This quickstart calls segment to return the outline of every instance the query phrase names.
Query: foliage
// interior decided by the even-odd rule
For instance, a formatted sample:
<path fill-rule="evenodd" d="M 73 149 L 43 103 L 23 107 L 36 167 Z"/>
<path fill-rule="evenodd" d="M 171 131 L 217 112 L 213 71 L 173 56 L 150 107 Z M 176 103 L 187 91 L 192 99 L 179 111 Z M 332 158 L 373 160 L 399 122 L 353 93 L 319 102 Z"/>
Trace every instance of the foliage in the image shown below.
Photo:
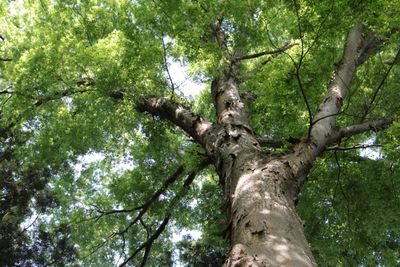
<path fill-rule="evenodd" d="M 255 96 L 247 102 L 253 130 L 259 135 L 282 140 L 301 137 L 308 128 L 309 118 L 296 75 L 298 65 L 302 86 L 312 111 L 317 109 L 343 50 L 344 38 L 351 27 L 359 20 L 387 41 L 380 52 L 358 70 L 356 79 L 350 87 L 351 95 L 339 117 L 342 126 L 398 113 L 400 109 L 398 95 L 400 71 L 398 54 L 400 35 L 395 29 L 400 25 L 400 4 L 395 1 L 380 0 L 360 1 L 280 1 L 258 0 L 247 1 L 181 0 L 111 0 L 36 0 L 32 1 L 1 1 L 0 6 L 0 154 L 0 265 L 48 266 L 59 265 L 112 266 L 125 260 L 161 226 L 165 217 L 171 216 L 169 225 L 154 242 L 147 262 L 147 266 L 172 266 L 177 259 L 177 250 L 181 251 L 181 261 L 190 266 L 209 266 L 195 263 L 222 257 L 228 248 L 223 233 L 225 229 L 221 191 L 213 169 L 199 168 L 204 152 L 181 131 L 163 120 L 137 112 L 134 106 L 147 96 L 163 96 L 194 107 L 195 111 L 212 120 L 215 114 L 209 90 L 211 77 L 216 74 L 221 52 L 214 42 L 210 24 L 223 14 L 223 28 L 228 33 L 230 47 L 240 47 L 246 53 L 272 50 L 289 42 L 303 43 L 279 55 L 243 61 L 241 65 L 241 91 Z M 377 149 L 378 157 L 372 158 L 365 155 L 365 150 L 328 151 L 315 165 L 302 192 L 298 209 L 305 223 L 305 231 L 320 266 L 392 266 L 399 264 L 400 236 L 398 204 L 400 200 L 399 151 L 400 127 L 397 121 L 389 130 L 383 133 L 359 136 L 345 141 L 339 146 L 349 146 L 374 142 L 383 146 Z M 169 60 L 182 60 L 190 69 L 193 78 L 205 82 L 204 88 L 195 101 L 177 95 L 166 71 Z M 202 231 L 202 240 L 194 240 L 188 237 L 177 243 L 172 242 L 172 236 L 184 229 Z M 161 188 L 161 194 L 135 225 L 127 227 L 141 211 L 140 207 Z M 131 262 L 132 266 L 139 266 L 145 251 L 141 251 Z M 186 185 L 193 171 L 197 175 L 191 187 Z M 165 184 L 182 167 L 174 183 Z M 122 212 L 106 213 L 115 210 L 131 210 Z M 289 142 L 283 149 L 290 150 Z"/>

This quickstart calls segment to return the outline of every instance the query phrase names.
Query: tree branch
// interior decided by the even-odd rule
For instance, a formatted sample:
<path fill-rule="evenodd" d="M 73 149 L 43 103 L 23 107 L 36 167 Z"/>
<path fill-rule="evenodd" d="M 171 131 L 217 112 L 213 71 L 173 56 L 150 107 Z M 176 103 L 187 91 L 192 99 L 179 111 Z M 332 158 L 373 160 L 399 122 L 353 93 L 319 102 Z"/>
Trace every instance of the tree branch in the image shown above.
<path fill-rule="evenodd" d="M 59 92 L 56 93 L 56 94 L 40 98 L 33 104 L 37 107 L 42 105 L 43 104 L 53 100 L 57 100 L 63 97 L 72 96 L 70 95 L 85 93 L 89 92 L 93 92 L 96 90 L 90 89 L 82 89 L 78 90 L 67 90 Z"/>
<path fill-rule="evenodd" d="M 362 33 L 364 27 L 361 23 L 357 23 L 353 28 L 348 35 L 345 46 L 344 52 L 341 60 L 337 65 L 334 78 L 331 82 L 326 95 L 319 107 L 312 123 L 312 127 L 310 135 L 314 142 L 320 147 L 324 147 L 328 136 L 334 132 L 336 128 L 336 115 L 331 114 L 338 114 L 342 106 L 344 100 L 348 93 L 348 87 L 355 73 L 357 67 L 367 59 L 375 52 L 376 42 L 375 34 L 371 34 L 365 38 L 363 38 Z"/>
<path fill-rule="evenodd" d="M 140 112 L 147 112 L 153 115 L 158 116 L 164 119 L 168 120 L 176 125 L 186 132 L 190 136 L 205 148 L 206 141 L 203 137 L 206 132 L 212 127 L 212 124 L 204 119 L 200 116 L 194 113 L 188 108 L 180 104 L 171 101 L 165 98 L 159 97 L 149 97 L 151 98 L 146 98 L 137 105 L 137 110 Z"/>
<path fill-rule="evenodd" d="M 122 267 L 125 266 L 128 262 L 132 260 L 141 250 L 145 249 L 145 254 L 140 265 L 141 266 L 145 266 L 145 264 L 147 260 L 148 254 L 154 241 L 157 239 L 164 230 L 169 221 L 170 217 L 170 214 L 167 214 L 162 223 L 161 223 L 156 231 L 153 235 L 151 235 L 149 239 L 135 250 L 130 257 L 127 258 L 123 263 L 118 266 Z"/>
<path fill-rule="evenodd" d="M 393 61 L 390 65 L 388 70 L 385 73 L 374 93 L 370 101 L 367 105 L 367 107 L 362 117 L 362 121 L 364 121 L 364 120 L 369 113 L 374 109 L 373 105 L 380 90 L 383 86 L 396 61 L 400 59 L 400 49 L 399 49 Z"/>
<path fill-rule="evenodd" d="M 384 129 L 390 126 L 395 118 L 389 117 L 374 121 L 345 127 L 338 129 L 336 125 L 336 119 L 342 107 L 343 101 L 348 93 L 348 87 L 356 71 L 356 68 L 377 51 L 371 48 L 372 43 L 371 39 L 372 37 L 364 39 L 362 35 L 363 25 L 359 23 L 352 28 L 347 37 L 343 55 L 340 61 L 336 66 L 335 75 L 328 88 L 325 98 L 320 104 L 314 117 L 311 125 L 312 127 L 304 141 L 293 147 L 293 153 L 288 155 L 291 161 L 291 166 L 294 176 L 298 177 L 297 182 L 299 186 L 303 183 L 306 176 L 304 175 L 311 167 L 316 157 L 324 151 L 326 147 L 339 141 L 343 138 L 373 130 L 379 130 Z"/>
<path fill-rule="evenodd" d="M 141 212 L 140 212 L 135 220 L 133 220 L 133 224 L 140 220 L 142 216 L 154 202 L 158 200 L 159 196 L 165 192 L 169 186 L 173 184 L 182 174 L 184 170 L 184 169 L 183 165 L 180 165 L 172 175 L 165 180 L 163 184 L 146 202 L 139 206 L 133 208 L 125 209 L 115 209 L 107 211 L 105 211 L 97 207 L 96 206 L 96 210 L 100 215 L 96 217 L 96 220 L 100 219 L 101 217 L 113 214 L 123 213 L 127 213 L 132 212 L 137 210 L 141 210 Z"/>
<path fill-rule="evenodd" d="M 156 232 L 147 239 L 147 241 L 137 248 L 131 256 L 123 262 L 120 266 L 124 266 L 136 255 L 142 250 L 145 249 L 145 252 L 141 262 L 140 266 L 144 266 L 150 253 L 151 248 L 154 241 L 164 230 L 166 226 L 171 215 L 169 211 L 163 222 L 159 227 Z M 193 181 L 196 176 L 197 172 L 192 170 L 184 182 L 182 191 L 176 195 L 175 200 L 180 198 L 187 190 Z M 136 219 L 133 220 L 130 224 L 123 232 L 116 233 L 120 235 L 123 234 L 135 223 L 140 219 L 143 214 L 139 214 Z M 208 159 L 204 159 L 206 160 L 201 161 L 199 165 L 199 170 L 201 170 L 210 164 L 212 162 Z M 171 207 L 175 207 L 175 201 L 171 201 Z M 148 230 L 145 226 L 147 232 L 148 234 Z M 138 220 L 137 218 L 140 216 Z"/>
<path fill-rule="evenodd" d="M 328 140 L 327 144 L 332 144 L 339 141 L 341 139 L 345 137 L 349 137 L 358 134 L 364 133 L 370 131 L 378 131 L 383 130 L 389 127 L 393 122 L 395 118 L 391 116 L 392 117 L 388 117 L 377 120 L 367 122 L 359 124 L 355 124 L 350 126 L 344 127 L 337 130 L 336 130 L 334 134 L 332 134 Z"/>
<path fill-rule="evenodd" d="M 341 151 L 357 149 L 364 149 L 374 147 L 383 147 L 383 145 L 379 144 L 370 144 L 372 145 L 364 144 L 357 144 L 352 146 L 346 147 L 340 147 L 339 145 L 331 146 L 333 147 L 328 147 L 324 150 L 330 151 L 328 150 L 332 150 L 336 151 L 339 150 Z"/>
<path fill-rule="evenodd" d="M 213 31 L 218 44 L 222 49 L 224 51 L 225 57 L 227 57 L 228 59 L 229 53 L 228 44 L 226 35 L 222 29 L 221 28 L 223 20 L 223 15 L 221 14 L 215 23 L 211 24 L 211 27 Z"/>
<path fill-rule="evenodd" d="M 162 31 L 161 41 L 162 41 L 163 54 L 163 58 L 164 64 L 168 78 L 169 81 L 171 86 L 172 94 L 174 94 L 176 90 L 175 85 L 172 79 L 172 77 L 169 70 L 167 59 L 167 48 L 164 39 L 164 35 Z"/>
<path fill-rule="evenodd" d="M 241 60 L 252 59 L 260 57 L 266 55 L 272 55 L 281 53 L 294 46 L 298 45 L 298 43 L 288 43 L 283 46 L 274 50 L 270 51 L 265 51 L 253 54 L 240 56 L 233 59 L 236 60 Z"/>

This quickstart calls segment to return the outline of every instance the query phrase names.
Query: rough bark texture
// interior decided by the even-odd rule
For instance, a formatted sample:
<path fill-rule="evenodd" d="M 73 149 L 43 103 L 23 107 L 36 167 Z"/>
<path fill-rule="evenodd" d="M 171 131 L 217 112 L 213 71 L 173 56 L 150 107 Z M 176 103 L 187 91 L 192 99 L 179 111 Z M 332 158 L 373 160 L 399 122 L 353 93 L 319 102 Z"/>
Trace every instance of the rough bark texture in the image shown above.
<path fill-rule="evenodd" d="M 211 87 L 218 123 L 211 124 L 185 107 L 162 98 L 147 98 L 139 105 L 138 109 L 169 120 L 181 128 L 202 146 L 214 163 L 224 191 L 227 222 L 230 232 L 231 249 L 224 267 L 253 266 L 317 266 L 303 232 L 302 222 L 296 213 L 295 204 L 302 184 L 316 157 L 322 153 L 328 145 L 338 142 L 341 138 L 368 131 L 387 128 L 393 121 L 392 117 L 340 128 L 336 124 L 336 117 L 347 94 L 347 89 L 358 66 L 376 52 L 377 45 L 375 35 L 371 34 L 365 38 L 361 35 L 362 25 L 358 24 L 349 33 L 342 58 L 324 99 L 319 106 L 308 134 L 285 155 L 275 156 L 268 155 L 262 152 L 257 138 L 250 128 L 244 104 L 240 99 L 238 78 L 240 60 L 252 57 L 228 51 L 226 37 L 221 30 L 220 19 L 213 27 L 217 41 L 224 53 L 221 61 L 219 73 L 214 79 Z"/>
<path fill-rule="evenodd" d="M 304 235 L 301 221 L 296 214 L 294 201 L 297 197 L 299 189 L 289 163 L 285 158 L 271 157 L 261 152 L 258 141 L 252 132 L 248 124 L 247 115 L 238 93 L 239 84 L 231 75 L 234 62 L 225 76 L 219 77 L 213 81 L 213 92 L 218 118 L 218 123 L 208 135 L 213 146 L 212 151 L 219 176 L 224 189 L 226 212 L 231 234 L 230 239 L 232 247 L 225 266 L 314 266 L 315 264 Z"/>

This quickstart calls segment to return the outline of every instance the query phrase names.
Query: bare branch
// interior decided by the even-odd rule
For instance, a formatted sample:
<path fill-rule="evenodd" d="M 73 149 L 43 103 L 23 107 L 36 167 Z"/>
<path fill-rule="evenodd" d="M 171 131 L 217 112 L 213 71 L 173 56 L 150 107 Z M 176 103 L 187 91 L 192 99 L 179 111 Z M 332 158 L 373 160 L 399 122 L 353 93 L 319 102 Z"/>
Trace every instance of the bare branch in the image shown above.
<path fill-rule="evenodd" d="M 134 224 L 138 221 L 140 221 L 144 213 L 146 213 L 148 209 L 154 202 L 158 200 L 159 196 L 165 192 L 169 186 L 173 184 L 182 174 L 184 170 L 183 165 L 180 165 L 174 173 L 164 181 L 163 185 L 142 205 L 128 209 L 115 209 L 107 211 L 102 210 L 101 208 L 93 204 L 90 204 L 96 208 L 96 212 L 100 214 L 95 217 L 96 221 L 102 217 L 113 214 L 128 213 L 139 210 L 141 210 L 137 216 L 132 222 L 130 226 Z M 124 234 L 125 230 L 118 234 Z"/>
<path fill-rule="evenodd" d="M 307 109 L 309 122 L 308 132 L 307 136 L 307 140 L 310 138 L 313 119 L 313 117 L 310 105 L 303 86 L 300 74 L 300 70 L 304 59 L 309 50 L 307 50 L 306 54 L 304 51 L 304 42 L 301 24 L 299 11 L 300 7 L 296 0 L 293 0 L 297 22 L 298 30 L 301 43 L 301 54 L 298 62 L 296 62 L 292 56 L 285 52 L 286 55 L 290 58 L 293 63 L 295 67 L 295 75 L 302 97 Z"/>
<path fill-rule="evenodd" d="M 264 56 L 265 55 L 273 55 L 281 53 L 294 46 L 298 45 L 298 43 L 286 43 L 285 45 L 281 47 L 274 50 L 269 51 L 265 51 L 253 54 L 248 55 L 244 55 L 239 57 L 234 58 L 233 60 L 241 60 L 252 59 Z M 265 62 L 264 64 L 266 64 Z"/>
<path fill-rule="evenodd" d="M 299 65 L 301 65 L 301 61 L 304 57 L 304 43 L 302 30 L 301 25 L 299 10 L 300 8 L 300 4 L 298 4 L 296 0 L 293 0 L 293 3 L 295 7 L 295 10 L 299 35 L 301 42 L 301 57 Z"/>
<path fill-rule="evenodd" d="M 399 49 L 393 61 L 390 65 L 388 70 L 386 71 L 384 76 L 380 82 L 373 95 L 369 103 L 368 104 L 367 108 L 364 113 L 362 117 L 362 121 L 364 121 L 365 117 L 373 110 L 373 105 L 380 90 L 383 86 L 392 69 L 395 64 L 396 61 L 400 59 L 400 49 Z"/>
<path fill-rule="evenodd" d="M 305 93 L 305 92 L 301 79 L 300 74 L 301 60 L 296 68 L 296 73 L 295 75 L 305 104 L 307 109 L 309 121 L 309 126 L 308 130 L 307 139 L 309 139 L 311 135 L 311 131 L 313 122 L 313 117 L 310 105 L 308 101 L 308 99 Z"/>
<path fill-rule="evenodd" d="M 152 98 L 146 98 L 137 105 L 137 110 L 141 112 L 147 112 L 153 115 L 155 115 L 168 120 L 173 123 L 179 127 L 187 133 L 195 140 L 205 148 L 205 141 L 203 136 L 212 126 L 212 124 L 204 119 L 200 116 L 194 113 L 188 108 L 180 104 L 171 101 L 165 98 L 159 97 L 160 98 L 154 97 Z"/>
<path fill-rule="evenodd" d="M 113 232 L 102 242 L 94 247 L 91 253 L 91 255 L 106 244 L 113 238 L 117 236 L 124 236 L 130 228 L 138 222 L 140 222 L 145 229 L 148 236 L 150 236 L 150 231 L 143 221 L 143 217 L 147 212 L 152 204 L 156 202 L 161 194 L 164 193 L 169 185 L 176 181 L 176 180 L 180 175 L 183 170 L 183 166 L 179 166 L 177 171 L 168 179 L 164 182 L 163 186 L 152 195 L 148 201 L 138 207 L 128 209 L 105 211 L 101 210 L 97 205 L 92 204 L 100 215 L 94 217 L 89 220 L 98 220 L 104 216 L 114 214 L 127 213 L 135 211 L 140 210 L 136 217 L 122 230 L 118 232 Z M 211 159 L 207 158 L 200 162 L 197 170 L 190 172 L 184 182 L 181 192 L 177 194 L 173 200 L 171 201 L 169 210 L 174 207 L 176 202 L 184 195 L 196 176 L 198 171 L 202 170 L 211 163 Z"/>
<path fill-rule="evenodd" d="M 24 229 L 20 232 L 17 234 L 21 235 L 31 227 L 38 219 L 40 215 L 39 213 L 36 217 L 28 226 L 24 227 Z"/>
<path fill-rule="evenodd" d="M 123 255 L 126 256 L 125 250 L 126 244 L 125 235 L 120 236 L 122 237 L 122 247 L 121 252 L 118 259 L 117 263 L 121 260 L 123 259 Z"/>
<path fill-rule="evenodd" d="M 12 61 L 12 59 L 8 58 L 0 58 L 0 61 L 7 62 Z"/>
<path fill-rule="evenodd" d="M 172 95 L 173 94 L 175 93 L 175 85 L 172 79 L 172 77 L 169 70 L 167 59 L 167 50 L 165 42 L 163 37 L 162 35 L 161 40 L 162 40 L 163 54 L 164 65 L 167 73 L 168 79 L 170 83 L 172 91 Z"/>
<path fill-rule="evenodd" d="M 345 137 L 349 137 L 358 134 L 364 133 L 370 131 L 378 131 L 383 130 L 389 127 L 393 122 L 395 118 L 393 117 L 387 117 L 378 120 L 372 121 L 367 122 L 359 124 L 355 124 L 350 126 L 344 127 L 337 130 L 332 134 L 328 140 L 327 144 L 331 144 L 337 142 L 341 139 Z"/>
<path fill-rule="evenodd" d="M 343 185 L 340 181 L 341 173 L 341 165 L 338 158 L 337 151 L 334 151 L 335 160 L 338 168 L 337 179 L 336 184 L 332 197 L 332 206 L 336 205 L 335 204 L 335 197 L 337 190 L 338 186 L 340 186 L 340 189 L 344 198 L 345 198 L 347 205 L 347 218 L 351 217 L 350 216 L 350 212 L 349 208 L 350 202 L 346 193 L 345 192 L 344 188 L 343 190 Z"/>
<path fill-rule="evenodd" d="M 133 252 L 131 256 L 126 259 L 123 263 L 118 266 L 122 267 L 125 266 L 128 262 L 132 260 L 141 250 L 145 249 L 145 254 L 143 258 L 140 266 L 145 266 L 149 252 L 153 243 L 160 235 L 164 230 L 169 221 L 170 217 L 170 214 L 167 214 L 163 221 L 159 226 L 155 233 L 149 237 L 147 241 L 140 246 Z"/>
<path fill-rule="evenodd" d="M 149 230 L 144 224 L 141 217 L 142 217 L 140 212 L 136 219 L 133 220 L 130 225 L 123 231 L 116 234 L 123 234 L 135 223 L 139 220 L 144 226 L 149 237 L 148 237 L 147 241 L 137 248 L 130 257 L 125 260 L 120 266 L 124 266 L 138 254 L 141 250 L 145 249 L 145 252 L 141 262 L 140 266 L 144 266 L 150 253 L 151 248 L 154 241 L 164 230 L 166 226 L 171 215 L 169 211 L 163 222 L 156 231 L 153 235 L 149 236 Z M 191 171 L 188 176 L 184 182 L 183 187 L 181 193 L 178 193 L 175 199 L 181 197 L 182 193 L 185 193 L 193 181 L 196 176 L 196 171 Z M 211 162 L 208 158 L 199 163 L 199 170 L 201 170 L 210 164 Z M 172 203 L 176 202 L 174 201 L 171 202 L 171 207 L 176 206 Z"/>
<path fill-rule="evenodd" d="M 372 145 L 364 144 L 357 144 L 352 146 L 346 147 L 340 147 L 339 145 L 331 146 L 333 147 L 328 147 L 324 150 L 330 151 L 328 150 L 338 150 L 343 151 L 347 150 L 362 149 L 374 147 L 383 147 L 383 145 L 379 144 L 370 144 Z"/>

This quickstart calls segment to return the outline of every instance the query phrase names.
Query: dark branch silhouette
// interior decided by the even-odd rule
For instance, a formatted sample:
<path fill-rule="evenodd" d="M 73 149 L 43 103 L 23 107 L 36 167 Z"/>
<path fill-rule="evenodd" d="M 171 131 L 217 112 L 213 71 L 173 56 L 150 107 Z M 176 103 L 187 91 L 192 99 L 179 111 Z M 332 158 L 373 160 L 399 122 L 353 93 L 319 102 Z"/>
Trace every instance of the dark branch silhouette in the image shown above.
<path fill-rule="evenodd" d="M 138 253 L 144 249 L 146 250 L 141 263 L 140 266 L 145 266 L 149 253 L 154 242 L 160 235 L 164 230 L 169 221 L 170 217 L 170 214 L 167 214 L 163 221 L 159 226 L 155 232 L 150 237 L 147 241 L 140 246 L 121 264 L 118 266 L 122 267 L 124 266 L 135 257 Z"/>
<path fill-rule="evenodd" d="M 241 56 L 239 57 L 235 57 L 234 60 L 241 60 L 252 59 L 264 56 L 265 55 L 272 55 L 281 53 L 289 49 L 294 46 L 298 45 L 298 43 L 288 43 L 283 46 L 274 50 L 269 51 L 265 51 L 253 54 Z M 267 62 L 263 63 L 266 64 Z"/>

